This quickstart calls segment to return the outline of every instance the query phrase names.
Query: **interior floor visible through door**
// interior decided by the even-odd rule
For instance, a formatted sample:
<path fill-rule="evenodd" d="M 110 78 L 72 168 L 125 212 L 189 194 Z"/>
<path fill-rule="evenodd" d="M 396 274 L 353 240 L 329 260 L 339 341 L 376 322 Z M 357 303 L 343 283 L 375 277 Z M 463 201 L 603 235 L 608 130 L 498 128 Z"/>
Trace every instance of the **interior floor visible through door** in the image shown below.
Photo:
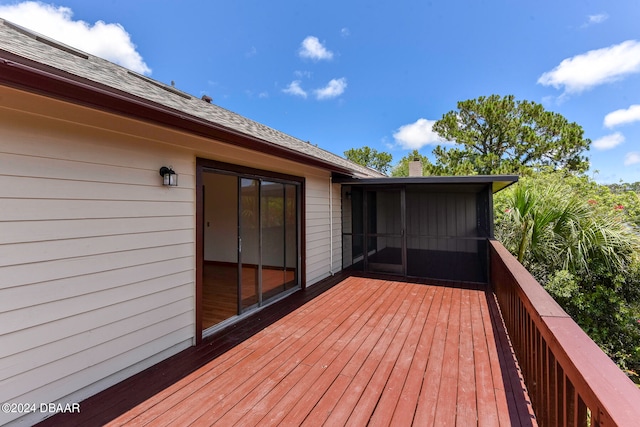
<path fill-rule="evenodd" d="M 238 314 L 238 301 L 237 292 L 238 270 L 237 265 L 213 262 L 205 262 L 203 276 L 203 298 L 202 323 L 203 329 L 209 328 L 225 320 Z M 263 298 L 267 299 L 285 290 L 292 288 L 296 273 L 292 270 L 283 271 L 274 269 L 263 268 Z M 256 266 L 243 266 L 242 274 L 243 278 L 243 295 L 248 296 L 243 298 L 243 306 L 256 305 L 258 301 L 255 291 L 256 275 L 258 270 Z"/>

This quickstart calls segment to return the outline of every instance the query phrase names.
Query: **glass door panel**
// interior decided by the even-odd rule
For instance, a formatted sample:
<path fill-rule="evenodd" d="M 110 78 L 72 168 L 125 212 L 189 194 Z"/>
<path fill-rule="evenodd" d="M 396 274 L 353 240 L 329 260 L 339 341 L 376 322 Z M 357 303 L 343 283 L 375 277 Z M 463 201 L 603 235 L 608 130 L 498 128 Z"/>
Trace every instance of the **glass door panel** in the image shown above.
<path fill-rule="evenodd" d="M 240 288 L 241 289 L 239 302 L 240 312 L 244 312 L 247 308 L 259 303 L 260 263 L 260 180 L 245 178 L 240 178 L 239 213 L 239 243 L 238 247 L 239 259 L 238 265 Z"/>
<path fill-rule="evenodd" d="M 297 269 L 298 261 L 298 208 L 297 187 L 292 184 L 284 184 L 285 196 L 285 210 L 284 214 L 285 220 L 284 228 L 285 236 L 285 282 L 285 289 L 298 288 L 298 273 Z"/>
<path fill-rule="evenodd" d="M 285 258 L 286 254 L 285 217 L 285 191 L 283 184 L 274 182 L 263 181 L 261 187 L 261 220 L 262 242 L 262 299 L 266 300 L 283 291 L 285 283 Z"/>
<path fill-rule="evenodd" d="M 204 331 L 238 314 L 238 253 L 237 249 L 238 241 L 238 180 L 236 176 L 206 171 L 202 171 L 202 178 L 202 213 L 203 242 L 202 285 L 202 315 L 201 326 Z"/>

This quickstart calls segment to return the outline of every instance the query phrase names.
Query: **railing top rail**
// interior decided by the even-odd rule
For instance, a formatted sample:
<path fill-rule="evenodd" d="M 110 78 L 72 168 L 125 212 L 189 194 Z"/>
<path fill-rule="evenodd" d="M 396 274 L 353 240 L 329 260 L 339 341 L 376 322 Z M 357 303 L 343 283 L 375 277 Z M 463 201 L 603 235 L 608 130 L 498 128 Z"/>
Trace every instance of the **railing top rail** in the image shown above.
<path fill-rule="evenodd" d="M 493 249 L 500 258 L 505 266 L 509 271 L 514 280 L 518 283 L 520 293 L 526 298 L 523 301 L 532 312 L 537 318 L 550 316 L 559 317 L 570 317 L 561 307 L 546 291 L 523 265 L 497 240 L 490 240 Z"/>
<path fill-rule="evenodd" d="M 489 240 L 493 255 L 499 258 L 516 288 L 514 290 L 526 308 L 540 333 L 587 406 L 600 412 L 598 419 L 606 425 L 608 421 L 620 426 L 640 425 L 640 390 L 586 334 L 555 301 L 526 269 L 497 240 Z M 500 283 L 493 283 L 494 287 L 500 287 Z"/>

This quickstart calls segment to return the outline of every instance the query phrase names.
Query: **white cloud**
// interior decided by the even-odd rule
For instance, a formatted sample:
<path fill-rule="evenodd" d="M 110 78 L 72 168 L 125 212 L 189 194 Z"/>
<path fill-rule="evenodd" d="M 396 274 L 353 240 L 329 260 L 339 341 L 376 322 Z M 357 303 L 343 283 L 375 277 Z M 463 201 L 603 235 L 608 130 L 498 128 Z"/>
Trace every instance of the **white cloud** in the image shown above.
<path fill-rule="evenodd" d="M 609 15 L 605 13 L 600 13 L 602 14 L 590 15 L 586 18 L 588 18 L 587 22 L 582 26 L 585 27 L 595 24 L 599 24 L 605 21 L 609 18 Z"/>
<path fill-rule="evenodd" d="M 640 152 L 630 152 L 626 154 L 624 163 L 626 167 L 627 166 L 640 163 Z"/>
<path fill-rule="evenodd" d="M 401 146 L 404 149 L 420 149 L 426 145 L 434 145 L 447 142 L 433 131 L 432 128 L 436 121 L 420 118 L 416 122 L 402 126 L 393 134 L 396 144 Z"/>
<path fill-rule="evenodd" d="M 640 121 L 640 105 L 636 104 L 637 105 L 632 105 L 627 109 L 620 109 L 612 112 L 606 115 L 604 119 L 604 127 L 611 128 L 619 125 L 631 123 L 636 121 Z"/>
<path fill-rule="evenodd" d="M 314 90 L 317 99 L 322 100 L 334 98 L 339 96 L 343 94 L 347 86 L 347 81 L 345 77 L 338 79 L 333 79 L 323 88 L 318 89 Z"/>
<path fill-rule="evenodd" d="M 302 83 L 298 80 L 294 80 L 296 81 L 292 81 L 286 89 L 283 89 L 283 92 L 291 95 L 303 97 L 301 98 L 307 98 L 307 93 L 301 88 L 300 83 Z"/>
<path fill-rule="evenodd" d="M 629 40 L 622 43 L 604 48 L 590 51 L 564 60 L 552 70 L 544 73 L 540 76 L 537 82 L 545 86 L 552 86 L 556 88 L 564 87 L 566 93 L 579 93 L 598 85 L 622 79 L 626 75 L 640 72 L 640 42 L 633 40 Z"/>
<path fill-rule="evenodd" d="M 325 48 L 322 44 L 317 37 L 309 36 L 304 39 L 302 43 L 299 51 L 299 55 L 304 58 L 308 58 L 316 61 L 321 60 L 331 60 L 333 57 L 333 53 Z"/>
<path fill-rule="evenodd" d="M 625 138 L 621 133 L 617 132 L 616 133 L 604 136 L 592 142 L 593 147 L 599 150 L 608 150 L 613 148 L 624 142 Z"/>
<path fill-rule="evenodd" d="M 306 71 L 296 70 L 295 72 L 294 70 L 294 75 L 298 78 L 310 78 L 312 77 L 312 73 L 310 71 Z"/>
<path fill-rule="evenodd" d="M 21 3 L 0 6 L 0 17 L 48 37 L 91 54 L 98 56 L 121 65 L 134 71 L 144 74 L 150 74 L 151 70 L 137 51 L 129 35 L 120 24 L 108 24 L 102 21 L 98 21 L 92 25 L 82 20 L 73 20 L 73 11 L 67 7 L 49 5 L 32 1 L 27 1 Z"/>
<path fill-rule="evenodd" d="M 350 30 L 347 28 L 345 27 L 341 29 L 341 36 L 345 38 L 350 36 Z"/>

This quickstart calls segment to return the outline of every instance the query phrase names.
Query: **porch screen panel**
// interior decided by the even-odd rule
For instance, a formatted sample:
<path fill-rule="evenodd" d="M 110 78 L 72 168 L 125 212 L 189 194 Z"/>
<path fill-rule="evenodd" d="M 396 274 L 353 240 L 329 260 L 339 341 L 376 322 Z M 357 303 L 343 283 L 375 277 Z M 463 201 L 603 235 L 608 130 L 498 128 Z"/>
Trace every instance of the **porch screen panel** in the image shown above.
<path fill-rule="evenodd" d="M 362 271 L 364 267 L 364 204 L 363 189 L 349 186 L 343 186 L 342 191 L 342 223 L 343 239 L 342 243 L 343 253 L 343 268 L 348 268 Z"/>
<path fill-rule="evenodd" d="M 403 251 L 403 229 L 402 194 L 400 189 L 382 190 L 378 189 L 371 191 L 367 191 L 365 200 L 367 213 L 365 220 L 367 233 L 366 232 L 367 247 L 368 251 L 365 257 L 366 266 L 369 271 L 404 274 Z"/>
<path fill-rule="evenodd" d="M 486 282 L 485 273 L 478 244 L 483 237 L 479 237 L 477 213 L 477 193 L 455 189 L 445 191 L 431 192 L 424 187 L 407 188 L 406 195 L 407 276 L 476 282 Z"/>

